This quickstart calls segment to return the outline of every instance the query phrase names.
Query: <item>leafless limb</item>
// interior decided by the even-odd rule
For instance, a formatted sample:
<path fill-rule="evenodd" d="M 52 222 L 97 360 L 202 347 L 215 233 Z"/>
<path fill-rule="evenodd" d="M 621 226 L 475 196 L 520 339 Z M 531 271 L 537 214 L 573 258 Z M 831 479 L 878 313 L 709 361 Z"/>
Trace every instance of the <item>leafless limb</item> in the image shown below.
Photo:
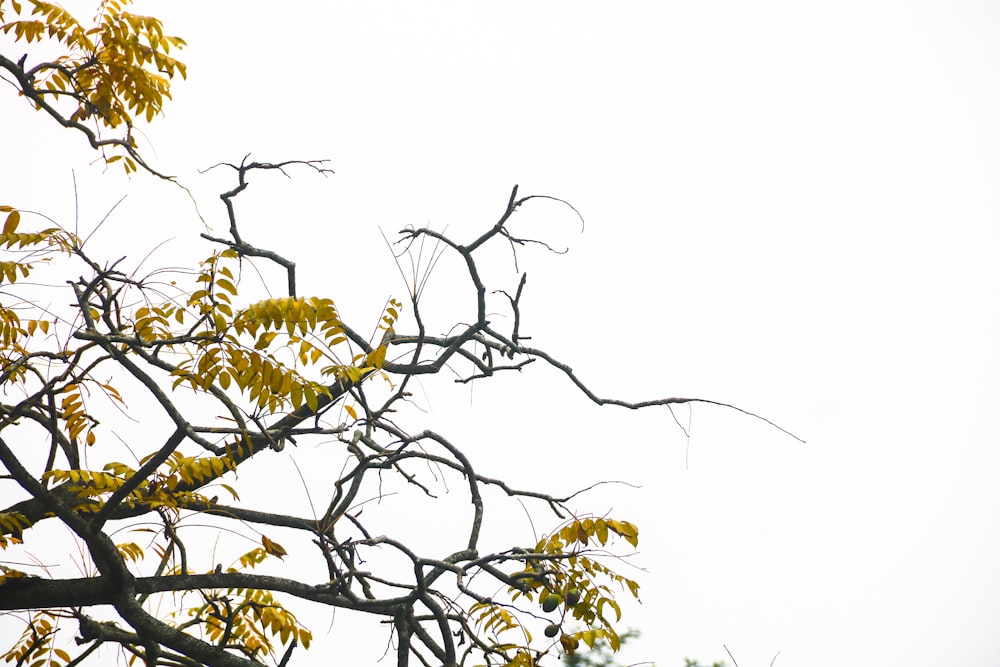
<path fill-rule="evenodd" d="M 292 297 L 296 296 L 295 263 L 284 258 L 272 251 L 255 247 L 242 239 L 238 229 L 233 199 L 248 187 L 247 175 L 254 170 L 276 170 L 288 178 L 292 178 L 285 169 L 291 166 L 305 166 L 326 177 L 335 172 L 322 166 L 328 162 L 327 160 L 292 160 L 276 163 L 246 162 L 251 155 L 247 154 L 239 165 L 228 163 L 219 163 L 199 172 L 205 173 L 217 167 L 225 166 L 237 171 L 238 183 L 236 187 L 219 195 L 226 207 L 230 225 L 229 230 L 232 241 L 204 234 L 200 235 L 207 240 L 229 246 L 238 252 L 240 256 L 261 257 L 272 261 L 286 269 L 288 280 L 288 294 Z"/>

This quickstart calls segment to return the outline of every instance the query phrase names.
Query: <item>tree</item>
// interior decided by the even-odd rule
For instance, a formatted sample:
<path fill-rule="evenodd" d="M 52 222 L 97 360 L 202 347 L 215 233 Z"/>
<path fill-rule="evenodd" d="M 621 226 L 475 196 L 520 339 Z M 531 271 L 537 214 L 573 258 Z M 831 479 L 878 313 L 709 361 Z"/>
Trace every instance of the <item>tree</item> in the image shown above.
<path fill-rule="evenodd" d="M 10 559 L 0 566 L 0 609 L 26 612 L 24 630 L 4 656 L 16 664 L 77 665 L 103 645 L 115 646 L 122 661 L 170 665 L 283 665 L 314 637 L 290 608 L 290 600 L 367 613 L 388 624 L 399 663 L 531 665 L 598 645 L 619 648 L 620 594 L 638 598 L 638 584 L 608 566 L 617 553 L 638 545 L 638 527 L 624 519 L 571 513 L 567 497 L 516 488 L 479 470 L 466 448 L 419 424 L 410 400 L 413 381 L 455 371 L 459 382 L 481 381 L 540 361 L 559 370 L 592 401 L 634 409 L 703 400 L 669 397 L 636 403 L 599 397 L 550 352 L 529 346 L 521 331 L 520 303 L 526 280 L 522 273 L 512 293 L 497 291 L 513 325 L 502 330 L 490 320 L 496 298 L 481 278 L 478 261 L 484 249 L 506 243 L 513 251 L 538 242 L 511 231 L 514 215 L 540 195 L 520 196 L 515 185 L 496 222 L 475 239 L 458 241 L 430 228 L 405 229 L 394 248 L 414 266 L 405 301 L 388 298 L 372 337 L 345 322 L 330 295 L 298 296 L 294 262 L 241 238 L 235 201 L 253 174 L 302 169 L 328 175 L 323 161 L 244 161 L 215 165 L 232 171 L 235 186 L 221 195 L 228 215 L 228 237 L 201 235 L 211 249 L 191 271 L 146 270 L 92 256 L 83 238 L 11 201 L 0 202 L 3 211 L 0 320 L 0 460 L 4 467 L 0 544 Z M 0 54 L 0 70 L 24 98 L 62 125 L 82 133 L 108 163 L 169 179 L 143 159 L 133 133 L 135 122 L 156 120 L 183 65 L 167 53 L 184 41 L 164 34 L 159 20 L 127 13 L 125 0 L 103 1 L 91 28 L 52 3 L 0 1 L 0 29 L 20 42 L 63 51 L 36 64 Z M 309 443 L 321 449 L 329 487 L 306 489 L 312 497 L 330 497 L 315 514 L 265 510 L 235 478 L 249 463 Z M 443 484 L 461 484 L 468 504 L 463 525 L 419 547 L 392 536 L 395 519 L 366 504 L 391 492 L 431 498 Z M 426 330 L 420 302 L 427 276 L 443 253 L 452 253 L 465 265 L 470 309 L 454 313 L 455 326 L 444 334 Z M 520 500 L 552 526 L 544 535 L 513 535 L 505 549 L 484 549 L 481 538 L 488 509 L 502 494 Z M 256 543 L 248 550 L 189 537 L 197 524 Z M 82 578 L 51 577 L 45 565 L 66 557 L 67 549 L 79 549 Z M 43 306 L 27 277 L 64 287 L 66 306 Z M 119 425 L 134 411 L 143 411 L 143 433 L 118 441 Z M 70 547 L 39 537 L 53 523 L 64 525 L 74 541 Z M 282 296 L 271 278 L 255 284 L 250 264 L 266 277 L 268 261 L 282 267 Z"/>

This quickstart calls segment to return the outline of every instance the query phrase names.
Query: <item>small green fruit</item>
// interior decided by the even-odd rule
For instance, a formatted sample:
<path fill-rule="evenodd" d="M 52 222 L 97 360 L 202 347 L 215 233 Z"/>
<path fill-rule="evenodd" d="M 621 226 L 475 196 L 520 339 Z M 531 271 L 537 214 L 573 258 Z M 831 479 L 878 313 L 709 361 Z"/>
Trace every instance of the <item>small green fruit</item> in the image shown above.
<path fill-rule="evenodd" d="M 554 623 L 548 625 L 544 630 L 545 636 L 550 638 L 554 637 L 558 634 L 560 630 L 560 626 Z"/>
<path fill-rule="evenodd" d="M 581 595 L 580 591 L 576 588 L 571 588 L 567 591 L 566 598 L 566 603 L 568 607 L 574 607 L 580 600 Z"/>
<path fill-rule="evenodd" d="M 542 599 L 542 610 L 547 613 L 555 610 L 562 600 L 558 594 L 550 593 Z"/>

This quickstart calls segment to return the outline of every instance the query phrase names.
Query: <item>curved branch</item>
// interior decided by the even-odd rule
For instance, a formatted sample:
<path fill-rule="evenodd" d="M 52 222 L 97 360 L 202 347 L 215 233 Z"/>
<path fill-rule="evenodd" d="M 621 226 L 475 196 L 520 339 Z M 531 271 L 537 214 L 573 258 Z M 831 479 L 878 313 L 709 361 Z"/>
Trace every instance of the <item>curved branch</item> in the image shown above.
<path fill-rule="evenodd" d="M 211 236 L 204 233 L 200 235 L 207 240 L 229 246 L 243 256 L 254 256 L 268 259 L 285 268 L 288 276 L 288 292 L 291 297 L 296 297 L 295 263 L 282 257 L 273 251 L 256 248 L 243 240 L 238 229 L 233 199 L 248 187 L 247 174 L 254 170 L 277 170 L 290 179 L 285 167 L 296 165 L 304 165 L 324 176 L 335 172 L 322 166 L 328 160 L 292 160 L 275 163 L 248 162 L 249 153 L 238 166 L 230 163 L 219 163 L 199 172 L 204 173 L 220 166 L 228 166 L 238 173 L 238 183 L 236 187 L 219 195 L 226 207 L 230 226 L 229 231 L 233 239 L 232 241 Z"/>
<path fill-rule="evenodd" d="M 43 63 L 26 72 L 22 62 L 14 62 L 0 54 L 0 67 L 11 73 L 16 80 L 21 93 L 65 128 L 75 129 L 84 134 L 92 148 L 99 150 L 106 147 L 117 147 L 125 150 L 133 160 L 151 174 L 168 181 L 176 182 L 175 177 L 166 175 L 151 167 L 142 157 L 130 136 L 131 124 L 125 139 L 110 138 L 100 139 L 93 130 L 82 123 L 65 117 L 42 97 L 44 93 L 34 86 L 34 75 L 44 67 L 59 68 L 54 63 Z"/>

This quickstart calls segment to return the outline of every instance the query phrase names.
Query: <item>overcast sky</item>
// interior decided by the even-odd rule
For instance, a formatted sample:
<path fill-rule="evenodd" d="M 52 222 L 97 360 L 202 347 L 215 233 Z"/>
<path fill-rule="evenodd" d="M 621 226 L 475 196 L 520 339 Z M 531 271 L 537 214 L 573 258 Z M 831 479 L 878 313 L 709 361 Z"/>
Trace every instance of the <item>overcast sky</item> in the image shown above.
<path fill-rule="evenodd" d="M 708 662 L 734 655 L 741 667 L 775 666 L 1000 665 L 1000 439 L 995 415 L 1000 398 L 998 258 L 1000 242 L 1000 4 L 985 1 L 733 2 L 299 2 L 287 4 L 217 1 L 140 4 L 188 42 L 189 80 L 175 85 L 175 100 L 148 132 L 152 162 L 190 185 L 208 222 L 224 232 L 216 193 L 232 184 L 221 174 L 196 171 L 221 161 L 329 158 L 334 177 L 258 178 L 242 200 L 245 239 L 293 258 L 300 266 L 301 291 L 334 297 L 346 317 L 372 323 L 387 297 L 406 294 L 380 233 L 426 223 L 467 240 L 497 219 L 515 182 L 524 194 L 547 194 L 570 201 L 587 220 L 584 234 L 572 212 L 548 201 L 527 207 L 517 229 L 570 251 L 564 257 L 529 251 L 520 258 L 529 275 L 522 332 L 573 367 L 597 393 L 629 399 L 688 396 L 722 401 L 765 416 L 807 441 L 806 445 L 739 412 L 696 404 L 688 440 L 663 409 L 639 413 L 589 406 L 567 381 L 537 365 L 522 375 L 470 387 L 428 386 L 428 419 L 469 450 L 481 471 L 564 492 L 603 479 L 626 480 L 643 488 L 605 487 L 581 499 L 579 507 L 631 519 L 640 525 L 643 607 L 628 609 L 624 623 L 644 631 L 626 657 L 672 667 L 688 656 Z M 61 220 L 73 220 L 72 168 L 81 187 L 81 227 L 93 226 L 121 195 L 130 195 L 94 240 L 142 257 L 160 240 L 174 239 L 161 256 L 200 259 L 209 250 L 194 240 L 203 227 L 180 192 L 148 179 L 103 175 L 81 140 L 27 109 L 8 91 L 0 96 L 5 159 L 0 162 L 0 202 L 41 209 Z M 459 293 L 444 265 L 428 286 L 428 305 L 445 325 Z M 346 648 L 352 634 L 335 623 L 336 650 L 371 665 L 384 646 Z M 516 288 L 514 266 L 496 263 L 497 288 Z M 321 644 L 329 617 L 312 627 Z"/>

